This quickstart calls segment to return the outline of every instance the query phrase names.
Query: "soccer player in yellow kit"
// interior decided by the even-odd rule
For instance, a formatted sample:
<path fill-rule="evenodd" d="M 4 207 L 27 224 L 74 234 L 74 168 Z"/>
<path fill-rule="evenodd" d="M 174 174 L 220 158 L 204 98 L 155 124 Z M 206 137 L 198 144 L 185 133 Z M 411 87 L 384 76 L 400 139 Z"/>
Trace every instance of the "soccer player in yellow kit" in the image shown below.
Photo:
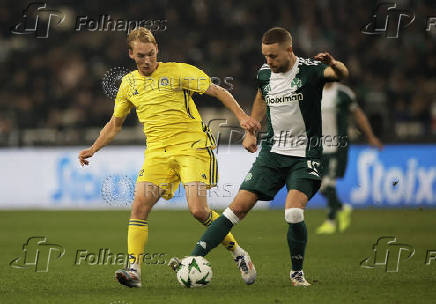
<path fill-rule="evenodd" d="M 129 263 L 127 268 L 116 271 L 115 276 L 121 284 L 131 287 L 141 287 L 141 266 L 148 237 L 148 227 L 147 218 L 153 206 L 162 197 L 168 200 L 173 196 L 180 182 L 184 185 L 189 209 L 193 216 L 207 227 L 220 215 L 208 208 L 206 197 L 206 189 L 216 186 L 218 179 L 218 169 L 216 157 L 213 152 L 216 142 L 207 126 L 203 123 L 192 98 L 193 93 L 206 94 L 215 97 L 231 110 L 238 119 L 241 127 L 247 130 L 260 130 L 260 123 L 246 114 L 228 91 L 212 83 L 209 77 L 201 70 L 189 64 L 157 61 L 158 46 L 152 33 L 141 26 L 129 33 L 127 40 L 129 48 L 129 57 L 136 62 L 137 69 L 123 77 L 115 102 L 115 106 L 113 115 L 91 147 L 80 152 L 79 159 L 82 166 L 89 164 L 88 158 L 107 144 L 120 132 L 123 122 L 133 107 L 135 108 L 139 121 L 143 123 L 147 146 L 145 152 L 144 163 L 138 175 L 128 230 L 128 245 Z M 249 254 L 240 247 L 230 232 L 222 243 L 232 254 L 244 280 L 249 284 L 253 274 L 248 272 L 247 264 L 252 264 Z"/>

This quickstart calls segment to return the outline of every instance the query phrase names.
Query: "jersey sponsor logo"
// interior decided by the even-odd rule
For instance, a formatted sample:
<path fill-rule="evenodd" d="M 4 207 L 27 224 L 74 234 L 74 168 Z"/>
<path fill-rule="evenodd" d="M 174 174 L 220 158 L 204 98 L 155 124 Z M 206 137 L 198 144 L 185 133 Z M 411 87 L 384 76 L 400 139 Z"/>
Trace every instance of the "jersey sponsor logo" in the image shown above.
<path fill-rule="evenodd" d="M 268 95 L 267 95 L 265 100 L 267 104 L 267 105 L 272 104 L 284 103 L 289 102 L 298 101 L 302 101 L 303 99 L 303 94 L 301 93 L 297 93 L 295 94 L 286 95 L 275 97 L 271 97 Z"/>

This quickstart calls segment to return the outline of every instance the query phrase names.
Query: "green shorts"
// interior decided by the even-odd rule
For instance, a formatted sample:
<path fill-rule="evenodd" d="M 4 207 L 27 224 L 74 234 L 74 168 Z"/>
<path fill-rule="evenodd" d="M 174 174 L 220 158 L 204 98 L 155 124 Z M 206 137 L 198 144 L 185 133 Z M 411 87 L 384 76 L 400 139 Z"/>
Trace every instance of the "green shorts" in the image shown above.
<path fill-rule="evenodd" d="M 342 178 L 344 177 L 347 166 L 348 160 L 348 149 L 344 150 L 340 150 L 336 152 L 332 153 L 323 153 L 321 161 L 321 176 L 327 176 L 333 179 Z"/>
<path fill-rule="evenodd" d="M 240 190 L 246 190 L 257 194 L 259 200 L 272 200 L 278 191 L 285 185 L 288 191 L 293 189 L 298 190 L 306 194 L 309 199 L 320 189 L 321 179 L 319 174 L 320 160 L 316 159 L 311 159 L 299 157 L 287 156 L 271 152 L 261 151 L 255 161 L 252 167 L 240 187 Z"/>

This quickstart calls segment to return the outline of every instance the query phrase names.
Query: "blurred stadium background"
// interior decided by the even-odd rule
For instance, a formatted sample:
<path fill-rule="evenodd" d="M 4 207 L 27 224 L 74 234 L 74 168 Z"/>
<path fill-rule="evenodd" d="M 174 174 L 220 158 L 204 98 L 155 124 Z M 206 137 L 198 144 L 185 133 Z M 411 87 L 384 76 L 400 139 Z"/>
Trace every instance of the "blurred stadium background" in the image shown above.
<path fill-rule="evenodd" d="M 74 31 L 78 15 L 97 19 L 103 14 L 110 15 L 112 19 L 137 20 L 166 20 L 166 29 L 155 31 L 160 47 L 160 60 L 186 62 L 200 67 L 222 82 L 225 77 L 231 77 L 232 92 L 245 109 L 249 109 L 254 96 L 256 71 L 264 60 L 260 52 L 260 37 L 270 26 L 281 25 L 290 30 L 294 37 L 296 55 L 311 57 L 321 50 L 329 50 L 348 65 L 351 71 L 350 85 L 356 92 L 360 103 L 368 115 L 377 135 L 386 143 L 433 142 L 436 138 L 436 119 L 435 80 L 436 60 L 435 31 L 425 32 L 425 19 L 434 9 L 434 1 L 397 1 L 416 12 L 416 21 L 396 39 L 387 39 L 382 36 L 361 34 L 361 28 L 371 20 L 371 15 L 376 6 L 375 2 L 349 1 L 220 1 L 218 5 L 212 1 L 106 1 L 103 7 L 99 2 L 71 1 L 47 1 L 47 7 L 61 11 L 66 19 L 56 27 L 52 24 L 48 39 L 35 39 L 35 35 L 13 35 L 9 29 L 21 20 L 22 12 L 30 1 L 6 1 L 0 3 L 1 40 L 0 61 L 1 66 L 0 117 L 0 146 L 10 147 L 77 145 L 90 144 L 100 129 L 112 114 L 113 103 L 104 95 L 101 84 L 103 76 L 109 69 L 120 66 L 133 69 L 133 65 L 127 54 L 125 32 L 101 31 Z M 130 129 L 120 134 L 115 143 L 123 144 L 143 144 L 144 138 L 135 116 L 131 114 L 125 125 Z M 215 116 L 233 117 L 223 112 L 220 102 L 201 97 L 196 99 L 206 119 Z"/>

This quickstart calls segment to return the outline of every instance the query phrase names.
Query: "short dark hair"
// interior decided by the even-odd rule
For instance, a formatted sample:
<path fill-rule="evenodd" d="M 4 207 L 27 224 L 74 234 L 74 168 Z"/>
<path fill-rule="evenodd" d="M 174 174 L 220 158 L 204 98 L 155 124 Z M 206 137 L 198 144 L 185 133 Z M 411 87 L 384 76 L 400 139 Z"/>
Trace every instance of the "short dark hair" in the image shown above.
<path fill-rule="evenodd" d="M 281 27 L 273 27 L 264 33 L 262 37 L 262 43 L 265 44 L 272 44 L 277 43 L 281 44 L 284 43 L 288 43 L 292 46 L 292 37 L 290 33 L 285 29 Z"/>

